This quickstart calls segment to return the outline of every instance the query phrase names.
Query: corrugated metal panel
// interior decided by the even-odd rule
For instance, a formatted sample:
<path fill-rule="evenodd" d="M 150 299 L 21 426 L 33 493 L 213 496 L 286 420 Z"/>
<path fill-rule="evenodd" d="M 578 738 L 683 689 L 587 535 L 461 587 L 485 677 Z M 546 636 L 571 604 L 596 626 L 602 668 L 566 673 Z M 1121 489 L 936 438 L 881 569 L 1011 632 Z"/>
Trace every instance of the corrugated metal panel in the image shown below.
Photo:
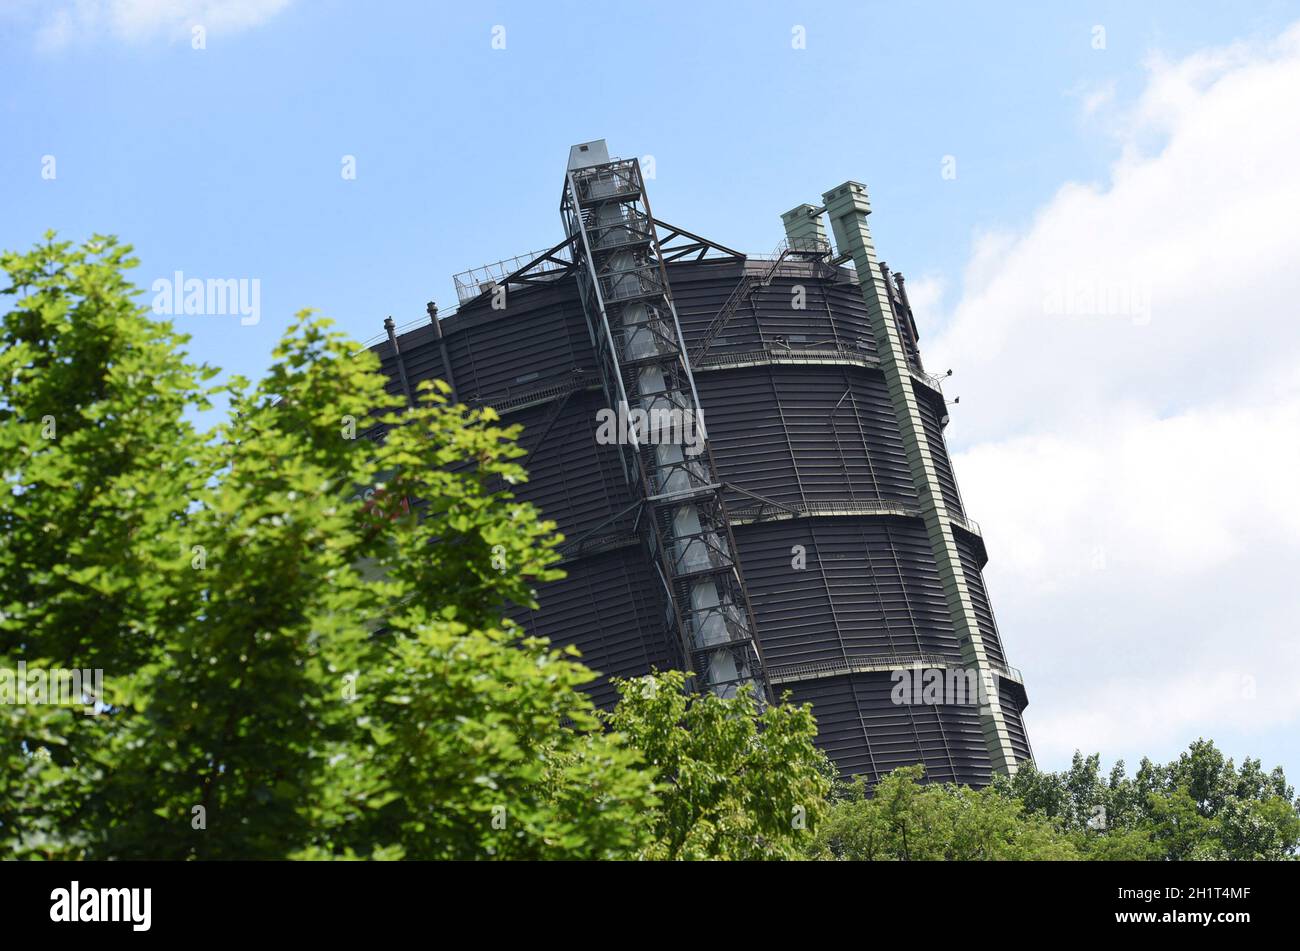
<path fill-rule="evenodd" d="M 543 586 L 539 592 L 540 611 L 516 609 L 510 615 L 532 634 L 549 638 L 557 644 L 575 644 L 586 664 L 603 675 L 588 688 L 597 704 L 610 706 L 617 698 L 608 678 L 641 676 L 653 669 L 681 669 L 680 653 L 668 634 L 662 602 L 658 599 L 659 581 L 654 577 L 645 548 L 637 546 L 602 553 L 565 566 L 569 577 Z"/>
<path fill-rule="evenodd" d="M 1006 661 L 990 602 L 985 587 L 976 552 L 971 542 L 958 533 L 955 538 L 967 584 L 975 611 L 981 636 L 991 663 L 1006 666 Z"/>
<path fill-rule="evenodd" d="M 843 517 L 760 523 L 736 528 L 735 535 L 768 666 L 844 659 L 849 656 L 926 654 L 944 656 L 957 663 L 961 656 L 925 530 L 919 519 L 876 517 Z M 804 568 L 796 568 L 794 546 L 802 546 Z"/>
<path fill-rule="evenodd" d="M 449 319 L 443 326 L 461 398 L 489 402 L 542 384 L 570 379 L 574 370 L 585 370 L 592 379 L 598 379 L 588 331 L 576 293 L 562 294 L 559 288 L 516 292 L 502 311 L 494 311 L 485 304 L 476 305 L 472 310 Z"/>
<path fill-rule="evenodd" d="M 557 522 L 561 532 L 569 539 L 576 539 L 631 505 L 634 500 L 623 473 L 617 447 L 597 444 L 594 431 L 595 414 L 605 403 L 600 392 L 580 391 L 570 396 L 562 406 L 556 401 L 529 407 L 507 416 L 507 422 L 525 426 L 519 441 L 530 453 L 521 462 L 529 472 L 529 481 L 513 487 L 514 495 L 537 505 L 548 518 Z"/>
<path fill-rule="evenodd" d="M 965 514 L 943 434 L 943 428 L 940 421 L 945 409 L 941 398 L 934 394 L 925 387 L 914 384 L 913 389 L 920 410 L 924 428 L 939 481 L 942 496 L 946 506 L 950 511 L 960 516 Z"/>
<path fill-rule="evenodd" d="M 796 348 L 847 348 L 873 359 L 876 355 L 875 343 L 868 323 L 865 303 L 856 284 L 851 282 L 849 271 L 839 270 L 829 277 L 825 266 L 786 261 L 770 285 L 756 288 L 751 297 L 742 304 L 709 350 L 710 355 L 750 351 L 765 346 L 784 346 Z M 678 316 L 689 347 L 694 347 L 744 274 L 763 275 L 772 262 L 750 261 L 743 266 L 734 262 L 675 264 L 668 271 Z"/>
<path fill-rule="evenodd" d="M 981 730 L 977 706 L 895 704 L 890 697 L 895 685 L 888 673 L 851 675 L 798 684 L 791 689 L 791 698 L 798 703 L 811 703 L 819 726 L 818 745 L 833 759 L 844 776 L 864 775 L 872 783 L 893 769 L 918 763 L 925 765 L 928 782 L 954 782 L 982 786 L 990 781 L 991 767 Z"/>
<path fill-rule="evenodd" d="M 697 384 L 720 477 L 756 494 L 787 503 L 831 499 L 917 501 L 898 427 L 879 371 L 847 366 L 809 367 L 778 366 L 735 369 L 697 374 Z"/>
<path fill-rule="evenodd" d="M 1024 697 L 1023 691 L 1019 691 L 1016 695 L 1011 698 L 1012 702 L 1006 702 L 1006 691 L 1003 695 L 1003 713 L 1011 739 L 1012 748 L 1018 762 L 1024 762 L 1032 759 L 1032 750 L 1024 724 L 1023 715 L 1024 704 L 1020 702 Z"/>
<path fill-rule="evenodd" d="M 697 367 L 695 376 L 720 479 L 786 505 L 849 503 L 914 506 L 918 499 L 867 321 L 865 304 L 850 271 L 799 263 L 782 265 L 769 286 L 759 287 L 709 349 L 710 357 L 730 354 L 754 365 L 729 367 L 724 360 Z M 960 654 L 923 522 L 912 516 L 867 514 L 752 522 L 735 527 L 737 547 L 768 667 L 920 653 L 959 664 Z M 521 423 L 531 481 L 515 488 L 517 496 L 536 503 L 571 540 L 593 530 L 633 502 L 615 448 L 595 444 L 596 411 L 605 406 L 589 332 L 573 280 L 512 294 L 504 311 L 473 303 L 441 324 L 461 400 L 505 407 L 508 421 Z M 895 705 L 888 673 L 854 672 L 777 686 L 816 707 L 822 745 L 845 773 L 876 777 L 900 765 L 923 762 L 932 781 L 988 782 L 990 766 L 976 706 Z M 539 612 L 516 609 L 513 615 L 531 632 L 580 647 L 586 663 L 605 675 L 590 689 L 599 704 L 614 701 L 608 678 L 683 665 L 667 631 L 663 594 L 645 546 L 640 543 L 566 561 L 567 578 L 541 587 Z M 770 261 L 672 263 L 668 275 L 688 346 L 698 341 L 743 275 L 766 274 Z M 983 584 L 979 542 L 958 532 L 958 544 L 991 661 L 1006 664 Z M 964 515 L 938 418 L 944 410 L 937 396 L 916 387 L 944 498 L 953 512 Z M 410 383 L 445 374 L 432 328 L 420 328 L 399 338 Z M 1021 718 L 1023 690 L 1006 706 L 1017 755 L 1030 755 Z M 397 393 L 397 363 L 385 342 L 375 347 Z M 793 545 L 804 546 L 807 567 L 798 572 L 791 565 Z M 813 366 L 800 355 L 814 352 L 828 357 Z M 732 505 L 754 501 L 734 492 L 727 497 Z M 791 308 L 800 289 L 805 308 Z M 754 352 L 782 359 L 748 359 Z"/>
<path fill-rule="evenodd" d="M 445 377 L 445 371 L 432 326 L 419 328 L 404 335 L 398 340 L 408 379 L 413 389 L 419 380 Z M 385 369 L 391 364 L 394 374 L 396 363 L 392 359 L 391 349 L 385 344 L 386 356 Z"/>

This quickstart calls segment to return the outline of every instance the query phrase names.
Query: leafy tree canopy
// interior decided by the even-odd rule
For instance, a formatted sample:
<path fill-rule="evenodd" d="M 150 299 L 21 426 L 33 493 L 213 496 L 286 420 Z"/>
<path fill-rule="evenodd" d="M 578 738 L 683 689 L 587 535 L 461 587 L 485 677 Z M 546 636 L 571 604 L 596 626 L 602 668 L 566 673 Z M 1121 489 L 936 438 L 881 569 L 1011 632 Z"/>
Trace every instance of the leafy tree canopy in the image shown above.
<path fill-rule="evenodd" d="M 1084 852 L 1106 858 L 1276 860 L 1293 857 L 1300 846 L 1300 804 L 1280 767 L 1265 773 L 1260 760 L 1245 758 L 1239 768 L 1223 756 L 1212 741 L 1199 739 L 1175 760 L 1162 765 L 1143 758 L 1135 777 L 1128 777 L 1122 760 L 1103 779 L 1098 754 L 1086 757 L 1076 751 L 1070 769 L 1056 774 L 1023 767 L 1012 779 L 999 780 L 998 789 L 1022 803 L 1029 814 L 1044 817 L 1056 828 L 1073 836 Z"/>
<path fill-rule="evenodd" d="M 494 411 L 448 404 L 445 384 L 424 385 L 414 408 L 387 393 L 378 362 L 307 311 L 286 331 L 265 380 L 211 385 L 217 371 L 185 357 L 185 337 L 141 310 L 124 272 L 135 264 L 128 247 L 104 236 L 77 247 L 49 236 L 32 251 L 0 258 L 13 300 L 0 327 L 0 670 L 103 670 L 102 691 L 91 681 L 77 689 L 90 705 L 0 703 L 0 855 L 47 858 L 491 858 L 728 857 L 790 854 L 799 821 L 812 822 L 822 790 L 806 708 L 757 709 L 749 698 L 687 700 L 680 674 L 653 679 L 605 724 L 581 688 L 596 676 L 569 651 L 528 636 L 502 616 L 507 605 L 533 605 L 535 584 L 558 576 L 555 526 L 509 491 L 525 479 L 514 427 L 502 426 Z M 221 397 L 229 406 L 225 421 L 203 434 L 189 420 Z M 357 438 L 375 426 L 383 439 Z"/>

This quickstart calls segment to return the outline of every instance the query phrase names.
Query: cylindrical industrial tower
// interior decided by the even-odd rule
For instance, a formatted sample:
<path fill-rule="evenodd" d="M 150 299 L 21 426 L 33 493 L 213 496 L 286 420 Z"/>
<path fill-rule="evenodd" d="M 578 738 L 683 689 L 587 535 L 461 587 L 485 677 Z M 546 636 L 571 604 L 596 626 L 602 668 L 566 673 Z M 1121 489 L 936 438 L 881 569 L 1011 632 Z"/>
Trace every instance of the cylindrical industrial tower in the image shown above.
<path fill-rule="evenodd" d="M 813 703 L 821 744 L 844 773 L 874 780 L 895 767 L 922 762 L 929 780 L 980 784 L 1032 757 L 1021 714 L 1027 702 L 1020 674 L 1008 665 L 981 575 L 986 556 L 980 529 L 964 512 L 943 437 L 948 412 L 937 378 L 924 373 L 904 281 L 875 259 L 865 187 L 851 181 L 783 215 L 787 238 L 772 255 L 744 255 L 653 217 L 637 161 L 610 159 L 602 140 L 573 147 L 560 207 L 566 238 L 547 251 L 456 276 L 460 308 L 376 343 L 394 393 L 434 376 L 449 380 L 464 403 L 490 406 L 522 425 L 530 479 L 516 494 L 537 504 L 565 535 L 565 579 L 541 587 L 540 610 L 515 615 L 530 632 L 579 647 L 587 664 L 604 675 L 591 689 L 602 705 L 615 699 L 607 679 L 674 667 L 692 670 L 700 687 L 726 694 L 747 682 L 766 697 Z"/>

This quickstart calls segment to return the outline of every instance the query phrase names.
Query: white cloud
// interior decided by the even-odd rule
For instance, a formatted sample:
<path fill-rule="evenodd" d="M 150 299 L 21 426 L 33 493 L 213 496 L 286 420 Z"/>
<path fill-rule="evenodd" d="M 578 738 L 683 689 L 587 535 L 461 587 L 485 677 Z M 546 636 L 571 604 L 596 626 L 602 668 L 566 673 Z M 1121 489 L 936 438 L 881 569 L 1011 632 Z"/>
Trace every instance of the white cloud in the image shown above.
<path fill-rule="evenodd" d="M 208 34 L 230 33 L 258 26 L 284 9 L 293 0 L 64 0 L 31 9 L 37 17 L 37 44 L 41 49 L 56 50 L 74 43 L 89 42 L 106 38 L 129 42 L 144 42 L 161 38 L 168 41 L 189 40 L 193 26 L 202 26 Z"/>
<path fill-rule="evenodd" d="M 1300 546 L 1300 513 L 1296 487 L 1300 461 L 1300 390 L 1284 400 L 1214 409 L 1195 409 L 1164 418 L 1122 406 L 1112 407 L 1093 425 L 981 443 L 958 455 L 963 489 L 996 539 L 998 567 L 1035 586 L 1040 594 L 1068 585 L 1082 572 L 1111 569 L 1139 573 L 1152 584 L 1174 583 L 1277 546 Z"/>
<path fill-rule="evenodd" d="M 1088 83 L 1079 85 L 1070 91 L 1069 95 L 1078 97 L 1080 101 L 1080 110 L 1085 118 L 1091 117 L 1112 105 L 1116 97 L 1117 85 L 1113 79 L 1099 84 Z"/>
<path fill-rule="evenodd" d="M 1111 115 L 1120 155 L 1105 186 L 1066 183 L 1022 233 L 980 235 L 965 271 L 959 300 L 926 352 L 929 366 L 957 369 L 949 390 L 963 398 L 949 432 L 970 513 L 986 526 L 991 559 L 987 572 L 1012 662 L 1024 668 L 1031 696 L 1029 727 L 1039 758 L 1056 765 L 1076 747 L 1110 756 L 1171 753 L 1197 735 L 1299 726 L 1300 587 L 1292 576 L 1300 557 L 1300 203 L 1300 124 L 1292 120 L 1300 94 L 1300 24 L 1268 46 L 1235 45 L 1172 62 L 1153 56 L 1145 92 L 1128 111 Z"/>

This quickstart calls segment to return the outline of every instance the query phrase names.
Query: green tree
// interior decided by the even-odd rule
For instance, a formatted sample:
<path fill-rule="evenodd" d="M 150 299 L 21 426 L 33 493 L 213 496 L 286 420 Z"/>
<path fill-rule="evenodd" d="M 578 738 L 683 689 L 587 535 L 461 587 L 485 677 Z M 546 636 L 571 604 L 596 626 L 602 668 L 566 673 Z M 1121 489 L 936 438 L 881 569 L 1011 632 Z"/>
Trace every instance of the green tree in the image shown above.
<path fill-rule="evenodd" d="M 335 810 L 321 814 L 317 826 L 330 834 L 315 846 L 362 852 L 371 845 L 397 846 L 411 858 L 609 858 L 637 850 L 648 833 L 640 817 L 653 805 L 651 778 L 619 735 L 604 732 L 589 699 L 578 689 L 596 677 L 568 651 L 556 650 L 500 618 L 505 601 L 535 605 L 532 581 L 556 577 L 553 524 L 541 521 L 532 506 L 515 501 L 508 487 L 526 479 L 515 440 L 519 427 L 499 428 L 495 412 L 447 405 L 444 387 L 424 386 L 418 406 L 387 418 L 389 429 L 377 462 L 391 476 L 380 486 L 388 505 L 382 542 L 368 553 L 384 579 L 384 602 L 394 605 L 362 668 L 351 712 L 360 732 L 330 757 L 334 765 L 324 779 Z M 416 500 L 417 515 L 401 516 L 402 499 Z"/>
<path fill-rule="evenodd" d="M 1080 856 L 1069 838 L 1056 832 L 1045 819 L 1023 815 L 1021 804 L 990 787 L 978 790 L 950 784 L 922 785 L 924 770 L 920 764 L 893 770 L 872 789 L 860 779 L 841 788 L 808 853 L 812 858 L 869 861 L 940 861 L 1074 859 Z"/>
<path fill-rule="evenodd" d="M 809 707 L 775 703 L 761 709 L 748 688 L 727 699 L 708 693 L 688 693 L 686 675 L 669 671 L 653 677 L 618 682 L 620 701 L 607 719 L 655 772 L 658 803 L 648 816 L 653 838 L 641 854 L 650 859 L 778 859 L 798 857 L 815 832 L 829 787 L 824 757 L 811 744 L 817 728 Z"/>
<path fill-rule="evenodd" d="M 14 302 L 0 322 L 0 462 L 5 486 L 0 495 L 0 669 L 100 668 L 113 684 L 152 664 L 174 595 L 150 579 L 177 559 L 176 526 L 185 519 L 186 501 L 206 478 L 200 438 L 183 414 L 208 405 L 203 383 L 213 371 L 185 361 L 180 349 L 186 340 L 167 324 L 143 319 L 122 272 L 135 264 L 129 249 L 110 237 L 96 236 L 78 249 L 49 235 L 29 253 L 0 255 Z M 96 833 L 94 795 L 103 786 L 105 750 L 120 737 L 123 718 L 116 713 L 87 718 L 78 707 L 0 703 L 0 852 L 58 857 L 82 855 Z"/>
<path fill-rule="evenodd" d="M 1028 812 L 1047 818 L 1056 828 L 1070 835 L 1089 857 L 1177 860 L 1207 858 L 1245 860 L 1293 857 L 1300 846 L 1300 806 L 1280 767 L 1265 773 L 1259 760 L 1246 758 L 1239 769 L 1210 740 L 1198 739 L 1172 763 L 1158 764 L 1144 758 L 1134 778 L 1127 777 L 1123 762 L 1118 762 L 1104 781 L 1101 777 L 1099 755 L 1085 757 L 1076 752 L 1070 769 L 1059 774 L 1022 767 L 1012 779 L 998 780 L 998 789 L 1022 803 Z"/>
<path fill-rule="evenodd" d="M 3 256 L 15 305 L 4 315 L 0 379 L 0 435 L 6 491 L 0 499 L 0 666 L 102 667 L 106 678 L 99 716 L 47 705 L 0 705 L 0 853 L 52 857 L 597 856 L 641 849 L 652 778 L 617 734 L 605 732 L 579 686 L 594 676 L 576 661 L 500 620 L 507 603 L 532 603 L 534 582 L 553 576 L 554 528 L 496 484 L 521 481 L 513 430 L 496 426 L 494 414 L 449 405 L 432 390 L 409 412 L 385 392 L 377 361 L 306 314 L 286 333 L 268 377 L 256 388 L 237 378 L 224 387 L 230 418 L 208 434 L 195 433 L 185 414 L 209 406 L 211 369 L 186 361 L 182 336 L 144 314 L 122 272 L 134 264 L 128 249 L 105 237 L 78 248 L 51 239 L 28 254 Z M 354 438 L 358 419 L 386 427 L 382 443 Z"/>
<path fill-rule="evenodd" d="M 366 362 L 349 361 L 343 338 L 327 333 L 325 323 L 302 314 L 274 353 L 275 364 L 255 389 L 238 379 L 229 386 L 230 415 L 204 447 L 208 478 L 189 498 L 176 548 L 182 560 L 157 576 L 170 599 L 152 663 L 138 674 L 120 678 L 121 741 L 109 748 L 102 794 L 106 834 L 98 847 L 104 855 L 218 858 L 280 858 L 303 842 L 311 818 L 303 806 L 323 769 L 322 742 L 347 724 L 339 709 L 341 672 L 360 661 L 370 634 L 362 622 L 382 610 L 382 586 L 366 580 L 354 567 L 377 544 L 375 513 L 347 497 L 379 471 L 373 448 L 344 437 L 343 406 L 365 399 L 383 410 L 386 398 Z"/>

